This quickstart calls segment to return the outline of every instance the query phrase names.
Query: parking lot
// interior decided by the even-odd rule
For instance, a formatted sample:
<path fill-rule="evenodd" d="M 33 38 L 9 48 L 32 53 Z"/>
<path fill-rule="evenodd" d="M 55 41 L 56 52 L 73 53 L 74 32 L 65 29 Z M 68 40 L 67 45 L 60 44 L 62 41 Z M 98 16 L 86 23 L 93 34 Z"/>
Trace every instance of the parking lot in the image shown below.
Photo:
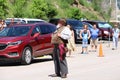
<path fill-rule="evenodd" d="M 110 42 L 110 47 L 108 41 L 101 41 L 102 45 L 102 49 L 104 57 L 99 57 L 99 45 L 97 52 L 89 52 L 89 54 L 80 54 L 81 50 L 81 44 L 77 44 L 77 50 L 71 54 L 73 55 L 69 57 L 67 57 L 67 59 L 69 71 L 68 77 L 64 80 L 120 80 L 120 75 L 119 77 L 120 71 L 120 49 L 119 51 L 120 46 L 120 42 L 119 41 L 119 46 L 117 50 L 112 50 L 112 42 Z M 61 78 L 59 77 L 51 77 L 48 75 L 54 74 L 54 66 L 53 62 L 51 58 L 51 56 L 44 56 L 46 57 L 41 57 L 36 59 L 31 65 L 20 65 L 16 63 L 14 65 L 13 63 L 9 64 L 1 65 L 0 68 L 0 80 L 61 80 Z M 90 45 L 89 48 L 87 49 L 90 49 Z"/>

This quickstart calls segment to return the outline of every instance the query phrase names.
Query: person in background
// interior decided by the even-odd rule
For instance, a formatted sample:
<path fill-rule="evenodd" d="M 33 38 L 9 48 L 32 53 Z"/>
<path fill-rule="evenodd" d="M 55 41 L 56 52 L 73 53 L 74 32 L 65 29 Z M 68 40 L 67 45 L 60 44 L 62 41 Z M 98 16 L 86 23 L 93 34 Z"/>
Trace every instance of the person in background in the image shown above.
<path fill-rule="evenodd" d="M 5 26 L 6 28 L 6 25 L 5 20 L 1 19 L 0 22 L 0 30 L 2 30 Z"/>
<path fill-rule="evenodd" d="M 12 18 L 10 24 L 9 23 L 8 27 L 14 25 L 14 18 Z"/>
<path fill-rule="evenodd" d="M 91 37 L 91 43 L 90 41 L 92 51 L 95 51 L 96 53 L 97 48 L 98 38 L 99 34 L 99 30 L 96 26 L 96 24 L 94 24 L 92 29 L 90 29 Z"/>
<path fill-rule="evenodd" d="M 117 24 L 115 24 L 113 30 L 113 35 L 112 33 L 113 39 L 113 46 L 112 50 L 113 50 L 117 49 L 118 45 L 118 41 L 120 33 L 120 31 Z"/>
<path fill-rule="evenodd" d="M 67 27 L 66 26 L 66 20 L 64 19 L 60 19 L 57 26 L 56 25 L 57 29 L 52 35 L 51 43 L 54 44 L 53 57 L 53 59 L 55 67 L 55 74 L 49 76 L 55 77 L 60 76 L 58 77 L 65 78 L 66 78 L 68 73 L 68 69 L 67 65 L 66 56 L 67 49 L 66 48 L 67 46 L 66 45 L 68 42 L 68 40 L 71 36 L 71 32 L 69 28 Z"/>
<path fill-rule="evenodd" d="M 88 45 L 88 39 L 89 39 L 91 35 L 89 30 L 88 29 L 88 25 L 84 24 L 86 25 L 83 25 L 83 28 L 80 32 L 80 37 L 82 40 L 82 50 L 81 54 L 88 53 L 87 49 Z"/>
<path fill-rule="evenodd" d="M 67 45 L 68 51 L 69 56 L 71 56 L 71 52 L 74 51 L 75 51 L 76 48 L 74 38 L 75 40 L 74 33 L 72 26 L 68 25 L 66 26 L 69 28 L 70 28 L 72 35 L 71 33 L 71 37 L 72 38 L 68 39 L 68 41 Z"/>

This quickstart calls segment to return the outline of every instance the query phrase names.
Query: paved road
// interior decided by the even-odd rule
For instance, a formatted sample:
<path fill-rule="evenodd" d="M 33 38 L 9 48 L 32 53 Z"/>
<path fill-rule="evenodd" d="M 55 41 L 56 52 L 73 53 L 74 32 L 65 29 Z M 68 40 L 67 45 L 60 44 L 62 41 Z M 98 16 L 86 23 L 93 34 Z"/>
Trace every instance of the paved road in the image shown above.
<path fill-rule="evenodd" d="M 68 64 L 69 70 L 68 78 L 64 79 L 67 80 L 120 80 L 120 47 L 120 43 L 119 41 L 119 46 L 118 50 L 111 50 L 111 45 L 109 48 L 108 43 L 103 43 L 102 46 L 103 53 L 104 57 L 98 57 L 99 53 L 99 47 L 97 52 L 89 52 L 89 54 L 80 54 L 81 50 L 81 45 L 79 44 L 77 44 L 77 50 L 73 53 L 71 57 L 67 57 Z M 31 65 L 23 66 L 25 65 L 14 64 L 4 65 L 0 66 L 0 80 L 61 80 L 61 78 L 59 77 L 49 77 L 49 75 L 54 73 L 54 70 L 53 61 L 52 61 L 50 56 L 46 56 L 39 59 L 36 59 Z"/>

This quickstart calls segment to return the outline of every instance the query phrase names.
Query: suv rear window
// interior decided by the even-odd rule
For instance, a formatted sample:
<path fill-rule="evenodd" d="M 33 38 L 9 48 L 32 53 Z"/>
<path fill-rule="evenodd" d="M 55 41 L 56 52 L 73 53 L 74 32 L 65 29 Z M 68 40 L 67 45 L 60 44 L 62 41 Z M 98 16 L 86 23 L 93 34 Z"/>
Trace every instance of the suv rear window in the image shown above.
<path fill-rule="evenodd" d="M 49 22 L 50 23 L 57 25 L 58 21 L 60 20 L 58 19 L 50 19 Z"/>
<path fill-rule="evenodd" d="M 75 28 L 79 27 L 83 27 L 83 26 L 82 22 L 75 20 L 76 21 L 72 20 L 67 20 L 67 24 L 69 24 Z"/>
<path fill-rule="evenodd" d="M 99 22 L 98 24 L 99 28 L 111 28 L 113 27 L 109 24 L 104 22 Z"/>

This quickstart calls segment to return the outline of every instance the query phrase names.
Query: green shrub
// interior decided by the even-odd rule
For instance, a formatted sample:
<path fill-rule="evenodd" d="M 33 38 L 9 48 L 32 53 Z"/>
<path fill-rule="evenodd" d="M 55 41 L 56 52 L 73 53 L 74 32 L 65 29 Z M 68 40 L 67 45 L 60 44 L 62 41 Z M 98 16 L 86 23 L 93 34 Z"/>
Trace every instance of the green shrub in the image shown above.
<path fill-rule="evenodd" d="M 101 12 L 101 6 L 100 8 L 102 0 L 92 0 L 92 6 L 94 10 L 99 12 L 100 10 Z"/>
<path fill-rule="evenodd" d="M 75 8 L 71 8 L 69 11 L 68 17 L 71 18 L 78 19 L 78 20 L 82 18 L 82 14 L 80 10 L 81 9 Z"/>
<path fill-rule="evenodd" d="M 43 19 L 50 18 L 56 15 L 57 13 L 54 7 L 50 4 L 49 4 L 44 0 L 33 0 L 32 8 L 30 9 L 32 9 L 32 13 L 35 18 L 42 18 Z"/>
<path fill-rule="evenodd" d="M 3 20 L 8 13 L 7 8 L 8 10 L 8 5 L 7 7 L 6 2 L 8 1 L 4 0 L 0 0 L 0 18 L 3 18 Z"/>

